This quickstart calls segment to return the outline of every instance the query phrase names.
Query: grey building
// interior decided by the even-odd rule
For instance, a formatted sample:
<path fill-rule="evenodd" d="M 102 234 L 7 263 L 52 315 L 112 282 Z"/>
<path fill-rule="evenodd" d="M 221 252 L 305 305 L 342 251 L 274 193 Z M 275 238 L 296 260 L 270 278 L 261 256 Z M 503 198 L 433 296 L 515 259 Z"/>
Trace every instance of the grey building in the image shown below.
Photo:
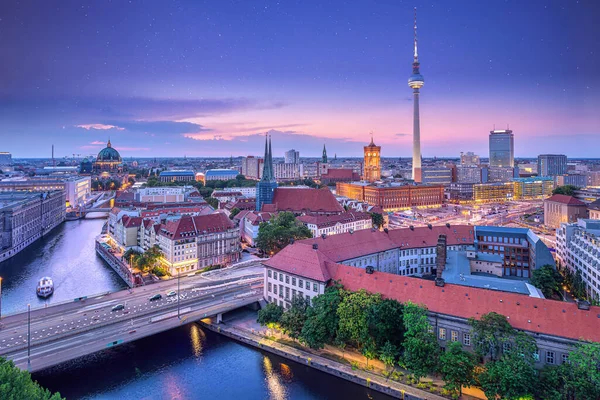
<path fill-rule="evenodd" d="M 566 174 L 567 170 L 567 155 L 549 154 L 543 154 L 538 156 L 537 162 L 538 166 L 538 176 L 544 177 L 562 175 Z"/>
<path fill-rule="evenodd" d="M 286 164 L 298 164 L 300 160 L 299 151 L 297 151 L 293 149 L 290 150 L 286 152 L 285 151 L 284 159 Z"/>
<path fill-rule="evenodd" d="M 489 159 L 490 167 L 514 167 L 514 138 L 512 130 L 492 130 L 489 135 Z"/>
<path fill-rule="evenodd" d="M 421 169 L 422 183 L 427 184 L 446 185 L 452 183 L 452 169 L 445 167 L 426 167 Z"/>
<path fill-rule="evenodd" d="M 10 192 L 0 193 L 0 262 L 9 259 L 43 236 L 48 233 L 65 220 L 66 212 L 65 208 L 66 196 L 63 190 L 42 193 Z"/>

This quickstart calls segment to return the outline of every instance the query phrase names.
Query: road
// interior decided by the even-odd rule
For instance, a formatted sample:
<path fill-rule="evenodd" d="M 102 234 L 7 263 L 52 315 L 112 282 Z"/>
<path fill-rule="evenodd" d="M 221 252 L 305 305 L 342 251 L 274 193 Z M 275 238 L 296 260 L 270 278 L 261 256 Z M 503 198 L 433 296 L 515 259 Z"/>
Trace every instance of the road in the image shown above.
<path fill-rule="evenodd" d="M 177 317 L 178 302 L 182 314 L 188 322 L 254 302 L 262 298 L 263 275 L 260 268 L 251 267 L 233 274 L 224 271 L 222 280 L 215 274 L 208 280 L 202 276 L 182 277 L 179 291 L 177 279 L 162 282 L 148 286 L 98 296 L 80 301 L 74 301 L 31 311 L 31 372 L 71 359 L 172 328 L 182 323 Z M 3 318 L 0 324 L 0 355 L 13 360 L 20 367 L 27 368 L 27 312 Z M 149 301 L 150 296 L 158 293 L 162 294 L 162 300 Z M 111 311 L 116 304 L 124 304 L 124 310 Z M 169 291 L 178 292 L 175 296 L 167 297 Z"/>

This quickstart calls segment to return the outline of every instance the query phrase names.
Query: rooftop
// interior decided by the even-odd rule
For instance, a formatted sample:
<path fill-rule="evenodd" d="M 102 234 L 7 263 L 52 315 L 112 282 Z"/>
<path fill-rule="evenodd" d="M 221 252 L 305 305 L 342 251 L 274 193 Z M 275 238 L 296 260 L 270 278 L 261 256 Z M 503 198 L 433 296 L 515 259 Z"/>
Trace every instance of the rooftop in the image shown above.
<path fill-rule="evenodd" d="M 160 234 L 173 240 L 189 237 L 195 237 L 200 234 L 220 232 L 223 232 L 233 228 L 234 226 L 232 222 L 225 214 L 219 213 L 197 216 L 185 216 L 179 219 L 172 221 L 167 221 L 166 224 L 161 225 Z"/>
<path fill-rule="evenodd" d="M 560 194 L 556 194 L 546 199 L 545 201 L 559 203 L 568 205 L 573 206 L 585 206 L 586 204 L 572 196 L 564 195 Z"/>
<path fill-rule="evenodd" d="M 278 211 L 289 211 L 299 213 L 304 212 L 327 213 L 341 213 L 345 211 L 328 188 L 321 189 L 301 188 L 294 188 L 280 187 L 275 189 L 273 197 L 272 204 L 267 204 L 263 205 L 263 211 L 275 212 Z"/>
<path fill-rule="evenodd" d="M 164 171 L 160 172 L 160 176 L 195 176 L 194 172 L 189 170 L 171 170 L 169 171 Z"/>

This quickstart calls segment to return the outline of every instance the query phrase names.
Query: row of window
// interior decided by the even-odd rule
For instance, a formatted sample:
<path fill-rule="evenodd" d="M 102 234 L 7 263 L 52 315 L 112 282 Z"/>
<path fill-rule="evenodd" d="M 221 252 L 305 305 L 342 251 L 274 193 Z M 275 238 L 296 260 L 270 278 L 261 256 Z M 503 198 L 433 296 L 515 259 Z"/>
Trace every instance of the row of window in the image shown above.
<path fill-rule="evenodd" d="M 290 284 L 290 280 L 292 286 L 297 286 L 300 288 L 304 288 L 310 290 L 311 286 L 311 281 L 305 280 L 298 278 L 298 279 L 294 276 L 286 275 L 282 273 L 268 269 L 267 272 L 269 278 L 273 277 L 273 279 L 283 282 L 285 281 L 286 284 Z M 314 292 L 318 292 L 318 284 L 314 282 L 312 284 L 312 289 Z"/>

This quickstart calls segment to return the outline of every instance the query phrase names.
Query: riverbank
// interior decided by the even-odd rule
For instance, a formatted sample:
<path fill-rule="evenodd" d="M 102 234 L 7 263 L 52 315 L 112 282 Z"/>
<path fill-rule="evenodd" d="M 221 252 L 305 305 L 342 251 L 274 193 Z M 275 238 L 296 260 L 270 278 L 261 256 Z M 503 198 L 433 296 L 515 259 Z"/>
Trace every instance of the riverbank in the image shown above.
<path fill-rule="evenodd" d="M 386 378 L 371 372 L 361 370 L 350 365 L 339 362 L 274 340 L 256 330 L 248 329 L 246 323 L 255 318 L 254 313 L 245 313 L 241 314 L 235 314 L 235 318 L 227 317 L 218 325 L 215 319 L 206 319 L 199 322 L 205 328 L 256 348 L 264 350 L 279 356 L 311 367 L 318 370 L 398 399 L 411 400 L 446 400 L 446 397 L 432 393 L 398 382 Z"/>

